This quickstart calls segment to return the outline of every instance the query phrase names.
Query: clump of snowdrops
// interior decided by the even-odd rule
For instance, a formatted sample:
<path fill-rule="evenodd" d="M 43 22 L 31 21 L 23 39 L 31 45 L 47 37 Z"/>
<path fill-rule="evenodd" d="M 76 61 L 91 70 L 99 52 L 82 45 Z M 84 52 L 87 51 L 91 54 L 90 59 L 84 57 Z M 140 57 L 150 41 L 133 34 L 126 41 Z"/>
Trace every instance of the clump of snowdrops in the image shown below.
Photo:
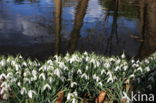
<path fill-rule="evenodd" d="M 156 74 L 155 70 L 156 64 L 156 54 L 154 54 L 148 58 L 141 61 L 137 60 L 126 60 L 124 53 L 121 57 L 117 57 L 113 56 L 111 57 L 97 56 L 95 53 L 89 54 L 86 52 L 82 54 L 80 53 L 75 53 L 71 55 L 67 54 L 63 57 L 57 55 L 43 63 L 36 60 L 33 61 L 29 59 L 23 59 L 21 56 L 13 57 L 12 56 L 8 57 L 0 56 L 0 98 L 1 100 L 13 103 L 55 103 L 57 99 L 58 92 L 63 91 L 64 93 L 64 97 L 63 101 L 66 103 L 79 103 L 84 100 L 84 99 L 93 103 L 93 102 L 98 95 L 100 91 L 106 91 L 107 95 L 106 100 L 115 100 L 121 103 L 121 98 L 125 97 L 129 100 L 128 92 L 124 84 L 126 80 L 135 80 L 135 83 L 137 83 L 137 89 L 142 91 L 147 89 L 152 90 L 155 80 L 154 78 Z M 148 74 L 145 81 L 142 82 L 142 78 L 147 74 Z M 153 70 L 154 72 L 149 73 Z M 141 83 L 144 83 L 143 86 Z"/>

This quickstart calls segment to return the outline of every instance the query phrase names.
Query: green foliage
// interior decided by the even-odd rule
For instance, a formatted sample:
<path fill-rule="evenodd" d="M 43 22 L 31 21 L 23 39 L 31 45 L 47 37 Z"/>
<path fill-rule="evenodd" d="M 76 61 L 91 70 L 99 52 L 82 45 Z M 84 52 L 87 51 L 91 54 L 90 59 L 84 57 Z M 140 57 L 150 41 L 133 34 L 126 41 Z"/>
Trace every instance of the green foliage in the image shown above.
<path fill-rule="evenodd" d="M 94 101 L 100 91 L 103 90 L 107 92 L 107 100 L 116 100 L 121 103 L 121 98 L 128 94 L 124 85 L 125 80 L 136 80 L 137 85 L 137 90 L 152 89 L 153 83 L 153 77 L 156 73 L 155 71 L 148 76 L 146 84 L 142 85 L 141 83 L 146 83 L 141 81 L 141 79 L 145 74 L 151 71 L 156 69 L 153 68 L 156 67 L 156 54 L 154 54 L 148 58 L 140 62 L 140 61 L 131 60 L 127 61 L 124 54 L 120 57 L 113 57 L 115 56 L 110 57 L 98 56 L 93 53 L 89 54 L 86 52 L 82 54 L 78 53 L 75 53 L 71 55 L 67 54 L 63 57 L 57 55 L 43 63 L 41 63 L 38 61 L 33 61 L 29 59 L 25 60 L 20 56 L 15 57 L 17 58 L 11 57 L 0 57 L 0 82 L 1 90 L 0 90 L 2 98 L 8 102 L 23 103 L 54 103 L 57 98 L 57 93 L 60 91 L 64 91 L 65 95 L 64 99 L 65 103 L 77 103 L 81 101 L 85 98 L 90 101 Z"/>

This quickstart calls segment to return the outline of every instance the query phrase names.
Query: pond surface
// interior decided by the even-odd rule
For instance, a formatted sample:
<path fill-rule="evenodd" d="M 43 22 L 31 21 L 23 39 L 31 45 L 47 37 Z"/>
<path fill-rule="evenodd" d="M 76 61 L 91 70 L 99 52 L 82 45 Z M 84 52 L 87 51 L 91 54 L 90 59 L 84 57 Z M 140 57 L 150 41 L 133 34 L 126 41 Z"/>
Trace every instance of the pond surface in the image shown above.
<path fill-rule="evenodd" d="M 3 55 L 9 54 L 14 55 L 19 54 L 19 53 L 27 57 L 34 57 L 40 59 L 45 59 L 50 56 L 56 54 L 64 54 L 67 52 L 73 53 L 75 51 L 85 52 L 83 51 L 92 52 L 108 56 L 115 55 L 120 55 L 124 52 L 128 57 L 132 57 L 143 58 L 147 56 L 156 51 L 156 0 L 0 0 L 0 54 Z"/>

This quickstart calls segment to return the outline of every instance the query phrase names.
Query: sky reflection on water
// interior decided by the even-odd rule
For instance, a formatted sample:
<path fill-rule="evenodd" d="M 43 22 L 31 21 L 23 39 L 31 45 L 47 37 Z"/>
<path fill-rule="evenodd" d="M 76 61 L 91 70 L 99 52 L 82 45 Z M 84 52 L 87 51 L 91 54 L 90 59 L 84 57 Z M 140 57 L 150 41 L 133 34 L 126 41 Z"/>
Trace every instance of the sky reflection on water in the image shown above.
<path fill-rule="evenodd" d="M 156 7 L 155 2 L 151 3 L 145 2 L 140 3 L 139 1 L 133 3 L 132 0 L 128 0 L 126 3 L 124 0 L 60 0 L 0 0 L 0 54 L 16 54 L 21 53 L 26 56 L 35 57 L 35 58 L 44 59 L 49 56 L 58 53 L 65 54 L 63 53 L 76 51 L 85 52 L 83 51 L 93 52 L 109 56 L 112 55 L 119 55 L 125 52 L 127 56 L 131 57 L 135 56 L 140 58 L 148 55 L 155 51 L 156 47 L 156 39 L 151 39 L 155 36 L 155 32 L 156 26 L 152 25 L 156 22 L 152 22 L 152 17 L 156 15 L 154 7 Z M 146 14 L 148 12 L 150 17 L 143 17 L 142 13 Z M 141 31 L 143 27 L 145 31 Z M 142 35 L 146 36 L 144 39 Z M 144 21 L 148 21 L 148 24 Z M 150 43 L 147 41 L 153 41 Z M 147 25 L 149 26 L 142 26 Z"/>

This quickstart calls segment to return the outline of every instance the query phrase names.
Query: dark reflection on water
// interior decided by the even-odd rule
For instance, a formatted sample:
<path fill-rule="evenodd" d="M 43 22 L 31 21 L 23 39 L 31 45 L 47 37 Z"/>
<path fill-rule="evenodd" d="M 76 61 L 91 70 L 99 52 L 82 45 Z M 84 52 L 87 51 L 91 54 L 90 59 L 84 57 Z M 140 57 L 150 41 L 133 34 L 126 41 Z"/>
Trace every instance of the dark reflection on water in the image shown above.
<path fill-rule="evenodd" d="M 155 19 L 156 15 L 156 0 L 0 0 L 0 54 L 10 54 L 14 55 L 20 53 L 27 57 L 34 57 L 40 59 L 45 59 L 50 56 L 56 54 L 64 54 L 67 52 L 73 53 L 74 51 L 78 51 L 82 52 L 86 51 L 109 56 L 112 55 L 119 55 L 125 52 L 128 57 L 144 58 L 152 53 L 156 51 L 156 23 Z"/>

